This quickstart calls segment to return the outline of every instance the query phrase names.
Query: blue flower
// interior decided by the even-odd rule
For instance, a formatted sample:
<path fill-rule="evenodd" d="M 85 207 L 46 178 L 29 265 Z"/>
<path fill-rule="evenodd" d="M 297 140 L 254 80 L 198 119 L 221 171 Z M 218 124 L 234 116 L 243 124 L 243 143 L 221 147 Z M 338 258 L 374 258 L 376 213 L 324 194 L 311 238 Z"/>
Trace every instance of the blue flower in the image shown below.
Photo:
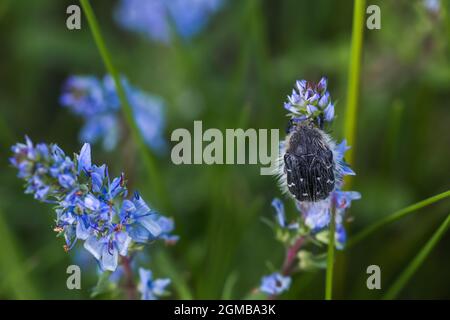
<path fill-rule="evenodd" d="M 323 76 L 317 84 L 315 83 L 304 80 L 297 81 L 296 85 L 284 106 L 290 113 L 290 117 L 296 121 L 303 121 L 309 119 L 317 121 L 320 127 L 323 125 L 323 121 L 330 122 L 334 120 L 334 105 L 331 100 L 329 92 L 327 90 L 327 79 Z"/>
<path fill-rule="evenodd" d="M 69 108 L 70 110 L 84 119 L 84 124 L 79 134 L 80 140 L 92 143 L 100 142 L 105 150 L 110 151 L 116 147 L 123 132 L 122 132 L 119 114 L 120 102 L 116 89 L 115 84 L 111 76 L 106 75 L 102 81 L 92 76 L 73 76 L 68 79 L 60 99 L 62 105 Z M 134 118 L 143 137 L 148 146 L 158 153 L 165 149 L 166 144 L 163 135 L 165 127 L 164 103 L 162 99 L 158 97 L 144 92 L 130 85 L 125 77 L 122 77 L 121 81 L 125 89 L 128 100 L 132 109 Z M 92 95 L 98 98 L 93 99 Z"/>
<path fill-rule="evenodd" d="M 121 224 L 125 225 L 132 239 L 137 242 L 143 243 L 156 238 L 162 233 L 161 227 L 157 221 L 159 214 L 149 208 L 148 206 L 136 191 L 132 201 L 126 200 L 123 204 L 121 212 Z"/>
<path fill-rule="evenodd" d="M 96 235 L 92 235 L 85 240 L 84 246 L 97 260 L 102 270 L 115 271 L 117 267 L 118 263 L 118 255 L 125 256 L 127 255 L 128 248 L 131 242 L 131 239 L 126 232 L 117 231 L 119 232 L 114 232 L 110 235 L 97 237 Z"/>
<path fill-rule="evenodd" d="M 289 289 L 291 282 L 291 278 L 287 276 L 284 276 L 277 272 L 270 275 L 266 276 L 263 277 L 261 282 L 260 289 L 263 293 L 265 293 L 269 295 L 278 295 L 285 291 Z"/>
<path fill-rule="evenodd" d="M 223 0 L 173 0 L 169 1 L 161 0 L 149 0 L 145 1 L 135 0 L 121 0 L 116 10 L 115 17 L 117 21 L 123 28 L 146 35 L 149 38 L 157 42 L 169 43 L 171 39 L 171 33 L 172 23 L 174 24 L 175 30 L 181 37 L 188 39 L 194 36 L 204 28 L 208 21 L 210 16 L 220 8 L 222 4 Z"/>
<path fill-rule="evenodd" d="M 166 287 L 171 283 L 170 279 L 153 279 L 151 271 L 143 268 L 139 268 L 140 282 L 139 290 L 142 294 L 141 299 L 144 300 L 155 300 L 159 297 L 163 296 L 166 292 Z"/>
<path fill-rule="evenodd" d="M 48 146 L 43 144 L 33 145 L 30 139 L 26 138 L 26 143 L 19 143 L 12 147 L 13 155 L 10 159 L 11 164 L 18 169 L 18 176 L 26 181 L 25 193 L 32 193 L 37 200 L 49 202 L 55 205 L 56 219 L 55 231 L 65 239 L 64 251 L 69 251 L 74 247 L 78 240 L 84 241 L 84 246 L 97 260 L 102 270 L 114 271 L 117 267 L 119 255 L 125 256 L 133 242 L 146 243 L 152 240 L 159 239 L 172 242 L 177 239 L 169 233 L 173 230 L 173 221 L 158 214 L 149 208 L 143 199 L 136 193 L 132 200 L 126 199 L 128 193 L 124 174 L 111 180 L 106 165 L 99 166 L 92 163 L 91 154 L 91 148 L 88 143 L 84 144 L 79 154 L 74 156 L 74 160 L 67 157 L 62 149 L 55 145 Z"/>
<path fill-rule="evenodd" d="M 93 76 L 70 76 L 64 84 L 62 94 L 59 101 L 62 106 L 70 108 L 75 114 L 85 117 L 89 117 L 107 110 L 108 106 L 105 100 L 104 93 L 101 82 Z"/>

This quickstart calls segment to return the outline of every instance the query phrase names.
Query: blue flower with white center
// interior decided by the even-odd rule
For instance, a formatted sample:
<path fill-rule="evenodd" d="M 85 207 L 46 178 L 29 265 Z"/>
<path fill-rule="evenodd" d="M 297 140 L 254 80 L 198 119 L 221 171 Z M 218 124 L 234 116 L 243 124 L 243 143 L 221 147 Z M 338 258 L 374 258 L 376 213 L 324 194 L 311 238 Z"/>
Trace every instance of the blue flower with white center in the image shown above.
<path fill-rule="evenodd" d="M 141 299 L 144 300 L 155 300 L 162 296 L 166 293 L 166 287 L 170 284 L 171 280 L 166 278 L 164 279 L 153 279 L 151 271 L 143 268 L 139 268 L 139 272 L 140 280 L 139 290 L 142 294 Z"/>
<path fill-rule="evenodd" d="M 260 287 L 260 291 L 267 294 L 272 296 L 281 294 L 283 292 L 288 290 L 290 286 L 291 282 L 291 278 L 287 276 L 284 276 L 277 272 L 267 276 L 263 276 Z"/>
<path fill-rule="evenodd" d="M 120 102 L 112 76 L 106 75 L 102 81 L 92 76 L 76 76 L 70 77 L 65 86 L 60 100 L 64 102 L 62 105 L 68 108 L 77 115 L 81 116 L 84 120 L 84 124 L 79 134 L 80 140 L 92 143 L 100 142 L 103 148 L 108 151 L 113 150 L 118 144 L 123 133 L 119 112 L 120 108 Z M 166 148 L 166 143 L 163 134 L 165 128 L 164 101 L 160 98 L 142 91 L 130 85 L 125 77 L 122 77 L 121 81 L 125 89 L 126 95 L 132 109 L 134 118 L 146 144 L 156 152 L 161 152 Z M 93 99 L 89 96 L 92 94 L 88 89 L 89 85 L 93 87 L 91 91 L 101 91 L 101 99 Z M 76 98 L 68 99 L 67 96 L 72 97 L 76 91 Z"/>
<path fill-rule="evenodd" d="M 293 90 L 291 95 L 288 97 L 288 101 L 284 104 L 284 108 L 290 112 L 289 115 L 293 120 L 299 122 L 311 119 L 317 122 L 320 127 L 323 127 L 323 121 L 330 122 L 334 119 L 334 105 L 331 100 L 330 94 L 327 90 L 327 79 L 323 76 L 318 83 L 315 83 L 304 80 L 297 81 L 296 86 Z"/>
<path fill-rule="evenodd" d="M 118 263 L 118 259 L 119 255 L 126 256 L 128 251 L 128 248 L 131 242 L 131 239 L 126 232 L 117 231 L 112 233 L 111 235 L 104 236 L 100 236 L 92 235 L 88 238 L 86 240 L 84 244 L 85 249 L 89 251 L 97 260 L 102 270 L 115 271 L 117 267 Z"/>
<path fill-rule="evenodd" d="M 169 1 L 161 0 L 149 0 L 145 1 L 135 0 L 121 0 L 116 10 L 115 15 L 116 21 L 124 28 L 128 30 L 143 34 L 150 39 L 158 42 L 167 43 L 171 42 L 171 29 L 173 24 L 174 29 L 182 38 L 187 39 L 191 38 L 201 31 L 207 23 L 211 15 L 217 11 L 222 6 L 223 0 L 173 0 Z"/>

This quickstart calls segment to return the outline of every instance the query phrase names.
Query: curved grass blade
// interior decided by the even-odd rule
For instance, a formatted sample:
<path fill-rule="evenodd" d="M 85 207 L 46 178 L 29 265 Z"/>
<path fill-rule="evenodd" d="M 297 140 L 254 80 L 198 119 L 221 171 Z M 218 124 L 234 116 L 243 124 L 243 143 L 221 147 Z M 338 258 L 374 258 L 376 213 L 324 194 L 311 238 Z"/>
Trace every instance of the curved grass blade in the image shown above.
<path fill-rule="evenodd" d="M 401 274 L 394 283 L 388 290 L 383 299 L 395 299 L 410 279 L 427 258 L 430 253 L 448 229 L 450 226 L 450 213 L 445 220 L 425 245 L 408 266 Z"/>
<path fill-rule="evenodd" d="M 193 300 L 193 295 L 190 290 L 185 280 L 179 273 L 174 266 L 174 264 L 171 260 L 167 253 L 161 250 L 154 256 L 156 261 L 159 269 L 164 270 L 165 275 L 171 279 L 176 292 L 177 292 L 180 299 L 185 300 Z"/>
<path fill-rule="evenodd" d="M 150 179 L 149 183 L 155 193 L 155 197 L 152 198 L 152 203 L 160 204 L 167 208 L 168 202 L 162 187 L 162 181 L 159 176 L 159 174 L 149 149 L 146 145 L 141 133 L 135 121 L 132 109 L 128 101 L 125 90 L 123 86 L 118 72 L 114 65 L 110 54 L 107 48 L 95 15 L 91 6 L 89 0 L 80 0 L 81 5 L 87 18 L 90 29 L 102 59 L 108 71 L 113 78 L 122 107 L 123 114 L 126 121 L 131 130 L 132 136 L 137 145 L 148 174 Z"/>
<path fill-rule="evenodd" d="M 396 221 L 410 213 L 443 199 L 450 197 L 450 190 L 444 192 L 421 201 L 411 205 L 407 207 L 397 211 L 389 215 L 383 219 L 371 225 L 350 239 L 346 246 L 346 250 L 372 234 L 384 226 L 391 223 Z"/>

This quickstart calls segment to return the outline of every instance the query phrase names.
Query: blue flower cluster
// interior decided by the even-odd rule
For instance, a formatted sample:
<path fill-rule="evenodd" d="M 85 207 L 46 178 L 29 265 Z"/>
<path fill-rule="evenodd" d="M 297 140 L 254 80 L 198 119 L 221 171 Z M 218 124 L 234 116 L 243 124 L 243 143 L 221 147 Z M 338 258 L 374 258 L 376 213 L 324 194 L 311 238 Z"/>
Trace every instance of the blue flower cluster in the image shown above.
<path fill-rule="evenodd" d="M 188 39 L 194 36 L 204 28 L 208 21 L 210 16 L 217 11 L 222 6 L 223 0 L 148 0 L 144 1 L 138 0 L 121 0 L 116 11 L 116 20 L 123 28 L 146 35 L 150 39 L 160 42 L 167 43 L 171 42 L 171 29 L 173 25 L 175 31 L 183 38 Z"/>
<path fill-rule="evenodd" d="M 126 256 L 129 250 L 135 243 L 143 244 L 156 239 L 163 239 L 170 242 L 174 242 L 179 238 L 171 234 L 174 227 L 173 221 L 159 214 L 148 206 L 138 193 L 134 193 L 131 199 L 127 199 L 126 179 L 123 174 L 111 180 L 106 165 L 97 166 L 91 162 L 91 149 L 89 144 L 84 144 L 79 154 L 70 159 L 57 145 L 38 144 L 35 146 L 27 136 L 25 143 L 18 143 L 12 147 L 13 155 L 10 159 L 11 164 L 18 169 L 18 177 L 26 181 L 26 193 L 34 194 L 35 199 L 55 204 L 56 224 L 54 231 L 65 238 L 64 250 L 70 251 L 78 240 L 84 241 L 84 246 L 97 260 L 101 269 L 113 271 L 117 268 L 119 256 Z"/>
<path fill-rule="evenodd" d="M 120 102 L 118 97 L 113 79 L 108 75 L 101 80 L 93 76 L 70 76 L 66 81 L 63 87 L 63 91 L 60 97 L 60 104 L 65 107 L 69 108 L 73 113 L 84 119 L 84 124 L 80 132 L 80 141 L 94 143 L 101 141 L 102 145 L 105 150 L 111 150 L 115 148 L 122 134 L 122 128 L 118 112 L 120 108 Z M 163 150 L 166 146 L 163 134 L 165 127 L 164 104 L 163 100 L 158 97 L 144 92 L 130 85 L 126 79 L 122 77 L 122 82 L 125 88 L 126 94 L 138 126 L 147 145 L 155 151 L 159 152 Z"/>
<path fill-rule="evenodd" d="M 327 79 L 323 76 L 318 83 L 302 80 L 296 82 L 296 87 L 292 90 L 292 94 L 288 97 L 288 101 L 284 103 L 284 108 L 290 112 L 289 115 L 294 121 L 300 122 L 309 119 L 313 119 L 318 120 L 320 125 L 322 125 L 323 121 L 330 122 L 334 119 L 334 105 L 331 100 L 330 94 L 327 90 Z"/>

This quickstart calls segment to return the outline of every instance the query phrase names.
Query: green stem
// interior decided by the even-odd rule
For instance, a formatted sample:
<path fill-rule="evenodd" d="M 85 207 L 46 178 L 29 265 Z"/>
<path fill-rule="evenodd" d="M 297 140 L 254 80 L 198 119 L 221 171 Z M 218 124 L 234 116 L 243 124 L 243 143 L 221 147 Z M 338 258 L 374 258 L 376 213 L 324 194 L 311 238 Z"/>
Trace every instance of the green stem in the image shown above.
<path fill-rule="evenodd" d="M 395 299 L 400 292 L 417 270 L 422 264 L 450 226 L 450 213 L 445 220 L 438 229 L 429 240 L 409 265 L 402 273 L 388 290 L 383 299 Z"/>
<path fill-rule="evenodd" d="M 89 0 L 80 0 L 81 5 L 85 14 L 95 42 L 106 68 L 112 77 L 116 87 L 117 93 L 122 105 L 122 110 L 126 121 L 131 131 L 132 136 L 138 147 L 147 172 L 149 176 L 149 182 L 155 194 L 153 201 L 164 205 L 168 205 L 162 186 L 162 182 L 150 151 L 145 142 L 134 118 L 132 109 L 127 98 L 126 92 L 123 86 L 118 72 L 114 65 L 110 54 L 107 48 L 95 15 L 91 6 Z"/>
<path fill-rule="evenodd" d="M 373 224 L 368 227 L 349 240 L 346 246 L 347 249 L 352 246 L 356 244 L 365 238 L 369 236 L 384 226 L 398 220 L 403 217 L 410 213 L 443 199 L 450 197 L 450 190 L 444 192 L 421 201 L 404 208 L 393 213 Z"/>
<path fill-rule="evenodd" d="M 348 73 L 349 75 L 347 93 L 347 103 L 344 126 L 344 135 L 349 145 L 354 146 L 355 144 L 357 110 L 359 97 L 360 83 L 360 76 L 361 62 L 365 15 L 365 0 L 355 0 L 354 4 L 351 46 L 351 53 Z M 353 164 L 353 153 L 354 147 L 346 153 L 346 160 L 349 164 Z"/>
<path fill-rule="evenodd" d="M 332 300 L 333 282 L 334 261 L 335 239 L 335 210 L 333 209 L 331 214 L 331 218 L 329 234 L 327 261 L 326 279 L 325 296 L 325 300 Z"/>

